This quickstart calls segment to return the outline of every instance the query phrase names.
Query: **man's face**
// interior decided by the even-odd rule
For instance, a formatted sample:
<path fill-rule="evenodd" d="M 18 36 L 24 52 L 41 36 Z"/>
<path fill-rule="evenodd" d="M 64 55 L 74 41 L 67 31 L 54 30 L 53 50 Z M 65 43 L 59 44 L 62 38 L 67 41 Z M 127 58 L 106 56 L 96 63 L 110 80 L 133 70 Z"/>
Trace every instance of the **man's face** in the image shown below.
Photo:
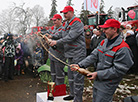
<path fill-rule="evenodd" d="M 89 30 L 87 33 L 86 31 L 86 35 L 90 35 L 90 34 Z"/>
<path fill-rule="evenodd" d="M 131 30 L 131 29 L 128 25 L 126 28 L 127 30 Z"/>
<path fill-rule="evenodd" d="M 106 35 L 107 38 L 109 39 L 113 39 L 116 32 L 117 32 L 117 28 L 113 28 L 109 27 L 110 28 L 104 28 L 103 30 Z"/>
<path fill-rule="evenodd" d="M 61 21 L 59 19 L 55 19 L 54 21 L 53 19 L 53 23 L 57 28 L 59 26 Z"/>
<path fill-rule="evenodd" d="M 72 12 L 69 11 L 69 12 L 64 13 L 65 20 L 69 20 L 68 21 L 70 20 L 72 16 L 71 17 L 72 13 L 71 15 Z"/>
<path fill-rule="evenodd" d="M 85 26 L 84 29 L 87 30 L 88 28 L 88 26 Z"/>
<path fill-rule="evenodd" d="M 97 36 L 100 36 L 101 34 L 102 33 L 98 30 L 96 33 Z"/>
<path fill-rule="evenodd" d="M 92 32 L 95 34 L 98 32 L 95 30 Z"/>

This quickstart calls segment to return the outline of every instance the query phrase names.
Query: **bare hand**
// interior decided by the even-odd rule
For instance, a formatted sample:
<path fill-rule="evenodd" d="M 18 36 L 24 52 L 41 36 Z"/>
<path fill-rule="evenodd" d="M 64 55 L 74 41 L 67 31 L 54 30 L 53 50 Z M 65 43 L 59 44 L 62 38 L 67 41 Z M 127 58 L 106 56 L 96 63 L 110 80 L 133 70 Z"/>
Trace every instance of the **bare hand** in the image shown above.
<path fill-rule="evenodd" d="M 44 35 L 48 37 L 48 38 L 52 38 L 53 37 L 49 34 L 47 33 Z"/>
<path fill-rule="evenodd" d="M 0 39 L 0 43 L 3 43 L 4 41 L 4 39 L 2 39 L 1 41 Z"/>
<path fill-rule="evenodd" d="M 71 64 L 70 67 L 72 71 L 76 71 L 80 68 L 78 64 Z"/>
<path fill-rule="evenodd" d="M 87 74 L 87 76 L 92 76 L 88 78 L 88 79 L 94 80 L 97 76 L 97 72 L 92 72 L 94 73 Z"/>
<path fill-rule="evenodd" d="M 52 40 L 49 42 L 50 46 L 53 46 L 57 44 L 57 41 L 53 40 Z"/>
<path fill-rule="evenodd" d="M 41 32 L 42 31 L 40 31 L 36 33 L 39 37 L 41 33 Z"/>

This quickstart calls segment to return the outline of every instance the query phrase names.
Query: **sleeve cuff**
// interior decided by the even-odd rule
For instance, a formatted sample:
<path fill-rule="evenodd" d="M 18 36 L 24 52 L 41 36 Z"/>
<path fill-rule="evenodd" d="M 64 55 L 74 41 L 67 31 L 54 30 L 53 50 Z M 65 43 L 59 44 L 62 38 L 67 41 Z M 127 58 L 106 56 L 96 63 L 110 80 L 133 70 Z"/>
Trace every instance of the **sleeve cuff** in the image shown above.
<path fill-rule="evenodd" d="M 80 68 L 84 68 L 86 67 L 81 64 L 79 62 L 78 64 Z"/>
<path fill-rule="evenodd" d="M 103 77 L 102 75 L 101 77 L 102 73 L 101 71 L 97 71 L 97 78 L 98 80 L 102 80 L 102 76 Z"/>

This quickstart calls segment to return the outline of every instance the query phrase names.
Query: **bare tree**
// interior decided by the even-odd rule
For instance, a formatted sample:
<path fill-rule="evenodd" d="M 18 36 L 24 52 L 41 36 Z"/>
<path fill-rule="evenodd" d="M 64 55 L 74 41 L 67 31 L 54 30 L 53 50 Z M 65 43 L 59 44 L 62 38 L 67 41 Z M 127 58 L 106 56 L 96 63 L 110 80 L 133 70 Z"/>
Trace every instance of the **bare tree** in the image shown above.
<path fill-rule="evenodd" d="M 75 4 L 72 4 L 72 0 L 68 0 L 67 3 L 67 7 L 68 5 L 73 6 Z"/>
<path fill-rule="evenodd" d="M 29 26 L 30 28 L 30 19 L 32 18 L 32 14 L 33 14 L 30 8 L 28 8 L 24 9 L 24 7 L 25 3 L 21 4 L 23 5 L 18 6 L 17 7 L 15 3 L 14 8 L 12 11 L 12 14 L 15 15 L 16 27 L 16 29 L 17 33 L 26 34 L 26 32 L 28 28 Z"/>
<path fill-rule="evenodd" d="M 1 32 L 6 33 L 10 32 L 18 34 L 26 34 L 28 30 L 29 29 L 33 26 L 46 26 L 48 23 L 48 19 L 45 15 L 44 11 L 42 7 L 38 5 L 34 6 L 33 9 L 32 9 L 28 7 L 29 8 L 24 8 L 25 3 L 23 3 L 20 5 L 16 5 L 16 3 L 13 3 L 9 9 L 3 10 L 3 11 L 0 15 L 0 34 Z"/>
<path fill-rule="evenodd" d="M 33 19 L 32 19 L 35 26 L 43 26 L 42 23 L 45 18 L 44 17 L 44 13 L 45 15 L 44 11 L 43 7 L 42 7 L 39 5 L 35 5 L 32 10 L 33 14 Z"/>
<path fill-rule="evenodd" d="M 111 6 L 107 12 L 108 12 L 108 15 L 112 16 L 114 11 L 112 10 L 113 6 Z"/>
<path fill-rule="evenodd" d="M 2 33 L 14 32 L 15 24 L 15 19 L 14 21 L 15 17 L 16 16 L 12 15 L 12 11 L 11 13 L 12 9 L 11 8 L 9 9 L 3 10 L 1 14 L 0 15 L 0 31 L 4 32 Z"/>
<path fill-rule="evenodd" d="M 134 0 L 137 2 L 134 4 L 138 4 L 138 0 Z"/>
<path fill-rule="evenodd" d="M 104 0 L 101 0 L 100 7 L 100 13 L 105 13 L 104 10 L 105 5 Z"/>
<path fill-rule="evenodd" d="M 48 23 L 48 17 L 46 17 L 42 19 L 40 23 L 42 27 L 43 26 L 49 26 L 47 25 Z"/>

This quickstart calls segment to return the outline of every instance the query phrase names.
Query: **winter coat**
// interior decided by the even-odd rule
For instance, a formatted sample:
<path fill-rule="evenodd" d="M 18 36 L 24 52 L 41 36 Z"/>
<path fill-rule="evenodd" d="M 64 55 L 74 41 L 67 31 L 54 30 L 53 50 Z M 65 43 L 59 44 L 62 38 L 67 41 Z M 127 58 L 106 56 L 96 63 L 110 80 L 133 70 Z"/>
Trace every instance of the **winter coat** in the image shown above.
<path fill-rule="evenodd" d="M 23 64 L 23 50 L 21 48 L 18 53 L 16 50 L 16 52 L 15 59 L 19 59 L 17 60 L 17 64 L 20 64 L 18 65 Z"/>
<path fill-rule="evenodd" d="M 35 60 L 43 60 L 43 57 L 44 53 L 42 48 L 41 47 L 37 47 L 35 50 L 34 55 L 33 56 Z"/>
<path fill-rule="evenodd" d="M 132 67 L 133 67 L 131 71 L 133 73 L 138 73 L 138 48 L 136 40 L 135 35 L 131 35 L 126 37 L 126 41 L 125 41 L 129 46 L 132 51 L 132 52 L 134 56 L 133 58 L 134 64 Z"/>
<path fill-rule="evenodd" d="M 99 44 L 105 37 L 103 36 L 99 36 L 99 37 L 98 39 L 96 35 L 92 40 L 90 46 L 91 50 L 93 51 Z"/>
<path fill-rule="evenodd" d="M 5 46 L 4 55 L 6 57 L 14 57 L 15 55 L 15 50 L 18 45 L 19 44 L 15 41 L 10 39 L 6 39 L 2 44 L 2 48 L 4 48 Z"/>

